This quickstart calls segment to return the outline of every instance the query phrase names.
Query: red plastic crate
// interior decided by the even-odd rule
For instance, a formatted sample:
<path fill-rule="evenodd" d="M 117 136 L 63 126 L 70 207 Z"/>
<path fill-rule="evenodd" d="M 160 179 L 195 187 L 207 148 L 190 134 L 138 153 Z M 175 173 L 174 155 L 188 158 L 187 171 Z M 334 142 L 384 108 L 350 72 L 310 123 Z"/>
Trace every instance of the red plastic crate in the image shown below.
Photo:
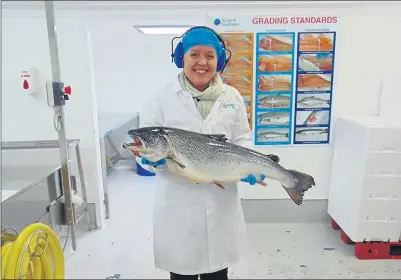
<path fill-rule="evenodd" d="M 345 244 L 355 244 L 355 248 L 354 252 L 355 256 L 359 259 L 365 260 L 370 259 L 401 259 L 401 241 L 397 242 L 355 242 L 351 240 L 348 236 L 335 221 L 334 219 L 331 219 L 331 227 L 335 230 L 341 230 L 341 238 Z"/>
<path fill-rule="evenodd" d="M 355 245 L 355 256 L 359 259 L 401 259 L 401 242 L 357 242 Z"/>

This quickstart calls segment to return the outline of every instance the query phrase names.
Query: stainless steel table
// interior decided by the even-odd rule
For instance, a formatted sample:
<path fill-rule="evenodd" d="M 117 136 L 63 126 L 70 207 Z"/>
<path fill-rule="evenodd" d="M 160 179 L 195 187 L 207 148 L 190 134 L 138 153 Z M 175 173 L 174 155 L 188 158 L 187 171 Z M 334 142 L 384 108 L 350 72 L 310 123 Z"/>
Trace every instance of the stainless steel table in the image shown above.
<path fill-rule="evenodd" d="M 110 207 L 108 191 L 107 177 L 119 160 L 130 160 L 135 159 L 131 156 L 125 157 L 121 154 L 125 152 L 122 148 L 122 144 L 127 138 L 127 134 L 128 130 L 139 127 L 139 113 L 126 114 L 122 113 L 99 113 L 98 117 L 100 140 L 102 172 L 103 181 L 104 197 L 105 210 L 106 214 L 106 219 L 110 219 Z"/>
<path fill-rule="evenodd" d="M 58 233 L 62 231 L 62 226 L 66 225 L 64 206 L 62 201 L 63 191 L 61 176 L 61 167 L 60 156 L 58 150 L 59 145 L 57 141 L 43 141 L 35 142 L 1 142 L 2 156 L 1 176 L 2 184 L 2 199 L 1 203 L 2 227 L 10 227 L 19 232 L 27 226 L 38 221 L 45 223 Z M 88 219 L 88 226 L 90 230 L 93 227 L 88 210 L 87 198 L 79 147 L 79 140 L 69 140 L 70 157 L 75 149 L 76 162 L 80 179 L 80 194 L 83 199 L 83 205 L 73 207 L 74 213 L 74 222 L 70 230 L 73 247 L 74 251 L 76 247 L 75 226 L 85 215 Z M 73 171 L 71 174 L 72 189 L 78 191 L 75 178 Z"/>

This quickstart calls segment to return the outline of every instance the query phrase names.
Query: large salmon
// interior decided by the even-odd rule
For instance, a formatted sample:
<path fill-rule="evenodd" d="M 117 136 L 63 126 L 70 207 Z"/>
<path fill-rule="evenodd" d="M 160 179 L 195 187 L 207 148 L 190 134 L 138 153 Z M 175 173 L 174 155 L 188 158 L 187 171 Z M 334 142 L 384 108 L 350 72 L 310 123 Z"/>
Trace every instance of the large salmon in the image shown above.
<path fill-rule="evenodd" d="M 263 174 L 268 178 L 279 181 L 294 202 L 298 205 L 302 204 L 304 192 L 315 185 L 314 178 L 307 174 L 285 168 L 279 164 L 279 157 L 274 155 L 266 155 L 256 151 L 234 144 L 228 143 L 225 135 L 219 134 L 203 134 L 175 128 L 165 127 L 145 127 L 131 130 L 127 133 L 134 139 L 133 143 L 124 145 L 125 148 L 134 152 L 137 156 L 146 158 L 150 161 L 155 162 L 166 157 L 167 162 L 167 166 L 169 170 L 196 183 L 213 183 L 224 189 L 224 183 L 235 183 L 246 177 L 250 174 L 256 175 Z M 259 184 L 267 186 L 266 182 L 258 181 Z"/>

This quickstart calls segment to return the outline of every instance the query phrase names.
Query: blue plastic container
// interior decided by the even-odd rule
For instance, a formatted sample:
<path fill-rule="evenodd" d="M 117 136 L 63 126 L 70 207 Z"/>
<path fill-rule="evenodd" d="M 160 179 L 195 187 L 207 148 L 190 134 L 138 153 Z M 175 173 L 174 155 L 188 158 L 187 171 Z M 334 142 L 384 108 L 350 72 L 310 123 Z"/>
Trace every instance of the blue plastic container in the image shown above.
<path fill-rule="evenodd" d="M 136 166 L 137 174 L 141 176 L 153 176 L 157 175 L 155 173 L 150 171 L 146 169 L 139 163 L 138 164 L 138 159 L 139 161 L 141 160 L 137 158 L 136 162 Z"/>

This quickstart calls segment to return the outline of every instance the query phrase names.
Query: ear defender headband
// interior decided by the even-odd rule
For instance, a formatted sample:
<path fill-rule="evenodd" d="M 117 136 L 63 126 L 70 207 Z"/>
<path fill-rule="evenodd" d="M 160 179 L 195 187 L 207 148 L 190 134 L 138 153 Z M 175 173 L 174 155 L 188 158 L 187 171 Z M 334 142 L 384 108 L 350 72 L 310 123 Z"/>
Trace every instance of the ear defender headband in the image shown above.
<path fill-rule="evenodd" d="M 171 54 L 172 60 L 178 68 L 183 68 L 183 61 L 185 50 L 189 46 L 200 45 L 204 45 L 203 41 L 207 41 L 206 45 L 212 46 L 216 49 L 217 57 L 217 71 L 222 73 L 231 57 L 232 54 L 230 50 L 226 48 L 225 44 L 222 38 L 212 29 L 205 26 L 197 26 L 189 29 L 182 35 L 178 37 L 174 37 L 171 42 L 172 52 Z M 202 37 L 202 34 L 196 35 L 192 35 L 191 32 L 196 29 L 199 29 L 199 33 L 206 31 Z M 174 51 L 173 43 L 175 39 L 180 39 L 181 37 L 181 41 L 179 42 Z M 226 58 L 226 51 L 229 51 L 229 56 L 230 57 Z M 211 32 L 215 35 L 211 36 L 210 32 Z M 216 37 L 219 42 L 215 42 Z M 210 38 L 204 38 L 208 36 Z"/>

